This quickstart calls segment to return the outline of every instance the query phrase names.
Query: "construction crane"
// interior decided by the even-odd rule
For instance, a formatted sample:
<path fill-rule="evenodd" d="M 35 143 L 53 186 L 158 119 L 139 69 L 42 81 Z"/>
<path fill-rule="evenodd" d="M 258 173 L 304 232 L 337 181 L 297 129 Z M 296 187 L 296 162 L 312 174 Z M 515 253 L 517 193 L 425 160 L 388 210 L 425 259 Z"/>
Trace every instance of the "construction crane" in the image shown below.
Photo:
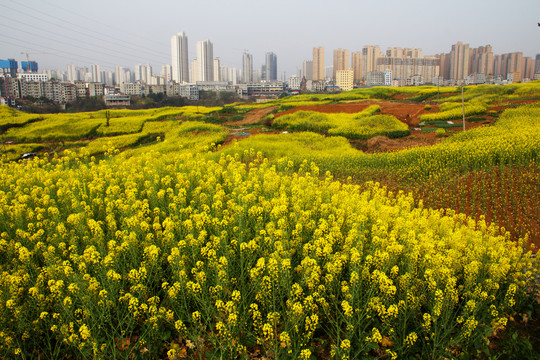
<path fill-rule="evenodd" d="M 29 54 L 28 52 L 20 52 L 20 54 L 25 54 L 27 59 L 27 71 L 30 71 L 30 67 Z M 41 54 L 45 54 L 54 55 L 54 54 L 46 52 L 33 52 L 32 55 Z"/>

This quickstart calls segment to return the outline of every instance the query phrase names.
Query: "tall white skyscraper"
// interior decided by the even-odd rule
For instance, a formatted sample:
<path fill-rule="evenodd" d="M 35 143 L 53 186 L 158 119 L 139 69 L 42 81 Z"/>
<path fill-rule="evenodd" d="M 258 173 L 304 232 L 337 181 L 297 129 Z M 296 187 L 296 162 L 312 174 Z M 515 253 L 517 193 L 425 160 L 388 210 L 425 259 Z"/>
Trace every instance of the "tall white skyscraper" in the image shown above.
<path fill-rule="evenodd" d="M 212 81 L 216 81 L 218 82 L 223 80 L 221 80 L 220 71 L 220 58 L 218 57 L 219 58 L 215 58 L 213 64 L 213 68 L 214 80 Z"/>
<path fill-rule="evenodd" d="M 303 61 L 301 71 L 301 77 L 305 77 L 306 80 L 313 80 L 313 61 Z"/>
<path fill-rule="evenodd" d="M 209 40 L 205 40 L 197 42 L 197 59 L 199 70 L 198 81 L 214 81 L 214 68 L 213 47 L 213 43 Z"/>
<path fill-rule="evenodd" d="M 118 85 L 122 84 L 127 82 L 125 76 L 125 71 L 123 67 L 121 66 L 116 66 L 115 69 L 115 83 Z"/>
<path fill-rule="evenodd" d="M 138 64 L 134 66 L 134 77 L 135 81 L 142 81 L 143 67 L 143 65 L 142 64 Z"/>
<path fill-rule="evenodd" d="M 252 55 L 246 52 L 244 52 L 243 57 L 243 61 L 242 78 L 243 82 L 248 83 L 252 82 L 253 80 L 253 60 Z"/>
<path fill-rule="evenodd" d="M 189 82 L 189 73 L 188 50 L 188 39 L 185 33 L 181 32 L 171 37 L 171 56 L 172 60 L 171 64 L 172 70 L 172 80 L 178 83 Z"/>
<path fill-rule="evenodd" d="M 238 69 L 230 67 L 221 67 L 220 72 L 221 76 L 220 77 L 221 81 L 225 81 L 230 82 L 235 85 L 237 84 L 238 80 Z"/>
<path fill-rule="evenodd" d="M 277 57 L 273 52 L 269 52 L 267 53 L 266 54 L 265 75 L 265 76 L 264 80 L 271 81 L 276 81 L 277 79 Z"/>
<path fill-rule="evenodd" d="M 165 83 L 168 84 L 172 79 L 172 74 L 171 65 L 167 65 L 169 64 L 162 66 L 160 74 L 164 79 Z"/>
<path fill-rule="evenodd" d="M 150 64 L 146 64 L 144 68 L 145 72 L 144 79 L 145 79 L 147 84 L 150 84 L 151 82 L 152 77 L 153 73 L 152 72 L 152 68 Z"/>
<path fill-rule="evenodd" d="M 68 64 L 67 67 L 67 80 L 71 82 L 73 82 L 79 80 L 78 72 L 74 64 Z"/>
<path fill-rule="evenodd" d="M 96 82 L 100 83 L 102 82 L 100 65 L 96 64 L 92 64 L 91 67 L 91 77 L 92 81 L 90 82 Z"/>
<path fill-rule="evenodd" d="M 200 74 L 200 70 L 199 63 L 198 59 L 193 59 L 191 63 L 191 81 L 192 83 L 196 83 L 197 81 L 201 81 L 200 77 L 199 79 Z"/>
<path fill-rule="evenodd" d="M 146 84 L 150 84 L 150 83 L 152 76 L 152 68 L 150 64 L 142 65 L 143 64 L 138 64 L 134 66 L 135 74 L 135 81 L 139 81 Z"/>

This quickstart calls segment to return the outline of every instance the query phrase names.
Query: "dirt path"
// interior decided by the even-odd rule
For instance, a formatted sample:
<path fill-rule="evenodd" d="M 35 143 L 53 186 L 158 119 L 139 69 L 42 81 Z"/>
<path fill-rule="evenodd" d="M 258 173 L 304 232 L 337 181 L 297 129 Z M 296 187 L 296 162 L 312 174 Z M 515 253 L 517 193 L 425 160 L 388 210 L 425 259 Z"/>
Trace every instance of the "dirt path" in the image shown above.
<path fill-rule="evenodd" d="M 238 121 L 234 121 L 226 122 L 223 124 L 228 125 L 240 125 L 255 124 L 260 122 L 263 117 L 269 114 L 273 110 L 279 108 L 276 106 L 272 106 L 274 107 L 269 107 L 265 108 L 255 109 L 249 112 L 248 113 L 246 117 L 242 120 Z"/>
<path fill-rule="evenodd" d="M 417 126 L 420 121 L 418 117 L 424 113 L 438 111 L 438 106 L 433 104 L 431 110 L 425 110 L 425 104 L 414 104 L 384 101 L 368 101 L 370 100 L 353 103 L 346 103 L 321 105 L 301 106 L 276 114 L 276 117 L 296 112 L 297 111 L 314 111 L 324 113 L 356 113 L 362 111 L 371 105 L 376 104 L 381 106 L 381 110 L 380 114 L 387 114 L 395 116 L 396 118 L 410 126 Z"/>

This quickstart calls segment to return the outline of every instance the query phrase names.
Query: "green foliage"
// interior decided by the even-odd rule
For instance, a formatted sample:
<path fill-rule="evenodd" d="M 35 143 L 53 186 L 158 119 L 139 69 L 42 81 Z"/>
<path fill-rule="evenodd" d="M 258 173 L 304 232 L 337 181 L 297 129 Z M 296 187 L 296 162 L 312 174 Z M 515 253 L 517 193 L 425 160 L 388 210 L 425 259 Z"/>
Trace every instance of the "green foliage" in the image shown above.
<path fill-rule="evenodd" d="M 26 124 L 30 122 L 39 120 L 43 118 L 42 116 L 34 114 L 28 114 L 14 109 L 6 105 L 0 105 L 0 130 L 4 130 L 15 125 L 20 126 Z"/>
<path fill-rule="evenodd" d="M 78 98 L 74 101 L 66 105 L 66 111 L 75 113 L 78 112 L 88 112 L 101 110 L 106 108 L 105 102 L 102 97 L 95 96 L 97 97 Z"/>
<path fill-rule="evenodd" d="M 449 123 L 448 121 L 438 120 L 433 120 L 435 121 L 430 121 L 428 124 L 431 126 L 433 126 L 441 128 L 447 128 L 462 127 L 463 125 L 459 123 Z"/>
<path fill-rule="evenodd" d="M 361 112 L 354 114 L 329 114 L 306 111 L 300 111 L 280 117 L 274 120 L 273 126 L 280 128 L 284 128 L 295 131 L 311 131 L 321 133 L 326 133 L 333 136 L 343 136 L 350 139 L 368 139 L 374 136 L 383 135 L 394 138 L 408 135 L 410 132 L 407 125 L 390 115 L 383 115 L 373 116 L 371 115 L 380 111 L 380 105 L 371 105 Z"/>
<path fill-rule="evenodd" d="M 22 154 L 29 153 L 37 152 L 43 148 L 42 144 L 33 143 L 15 144 L 4 144 L 0 143 L 0 152 L 2 161 L 12 161 L 19 160 Z"/>
<path fill-rule="evenodd" d="M 365 109 L 358 113 L 354 116 L 355 119 L 359 119 L 363 117 L 370 116 L 381 111 L 381 109 L 380 105 L 378 105 L 374 104 L 369 106 Z"/>
<path fill-rule="evenodd" d="M 343 136 L 349 139 L 358 139 L 365 140 L 377 136 L 387 136 L 391 138 L 396 138 L 406 136 L 410 134 L 408 126 L 397 119 L 393 116 L 389 115 L 378 115 L 374 116 L 368 116 L 359 118 L 355 124 L 333 128 L 328 131 L 328 135 Z"/>
<path fill-rule="evenodd" d="M 336 125 L 332 123 L 328 114 L 321 113 L 310 111 L 298 111 L 294 113 L 282 116 L 274 120 L 273 125 L 278 128 L 285 128 L 290 130 L 303 131 L 325 132 Z"/>
<path fill-rule="evenodd" d="M 441 105 L 439 113 L 424 114 L 419 116 L 422 121 L 445 120 L 453 120 L 462 118 L 463 112 L 462 105 L 457 103 L 446 103 Z M 483 114 L 487 111 L 487 106 L 482 103 L 466 103 L 465 106 L 465 116 L 475 115 L 479 114 Z"/>
<path fill-rule="evenodd" d="M 248 137 L 244 140 L 235 143 L 231 146 L 224 147 L 210 157 L 217 160 L 222 154 L 234 156 L 236 153 L 240 154 L 243 160 L 248 160 L 254 156 L 253 148 L 261 152 L 263 156 L 272 159 L 277 159 L 283 157 L 297 158 L 297 155 L 302 154 L 308 157 L 315 155 L 317 157 L 326 157 L 330 158 L 346 154 L 354 155 L 358 152 L 353 149 L 348 141 L 342 137 L 326 137 L 322 135 L 310 132 L 300 132 L 296 133 L 276 134 L 266 134 Z"/>
<path fill-rule="evenodd" d="M 437 128 L 435 132 L 437 136 L 437 137 L 441 137 L 445 135 L 446 133 L 445 129 L 443 128 L 438 128 L 438 130 Z"/>

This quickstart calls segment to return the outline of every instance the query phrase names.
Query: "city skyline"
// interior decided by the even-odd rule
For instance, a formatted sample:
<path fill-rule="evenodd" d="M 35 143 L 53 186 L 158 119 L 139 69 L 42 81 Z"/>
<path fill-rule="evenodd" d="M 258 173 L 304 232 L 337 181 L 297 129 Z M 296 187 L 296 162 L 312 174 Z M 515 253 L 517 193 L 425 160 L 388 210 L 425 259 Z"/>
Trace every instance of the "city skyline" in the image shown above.
<path fill-rule="evenodd" d="M 43 68 L 65 69 L 67 64 L 74 63 L 84 66 L 100 64 L 103 69 L 114 70 L 115 66 L 133 67 L 137 63 L 150 64 L 156 69 L 171 63 L 170 44 L 171 35 L 183 31 L 193 40 L 189 43 L 189 63 L 195 58 L 195 43 L 204 39 L 211 39 L 214 45 L 214 57 L 220 57 L 221 65 L 242 69 L 242 53 L 248 48 L 253 57 L 253 68 L 258 69 L 265 64 L 265 54 L 272 50 L 279 59 L 278 79 L 298 72 L 303 61 L 311 60 L 313 46 L 326 47 L 325 63 L 332 63 L 332 50 L 342 48 L 354 52 L 360 51 L 366 45 L 379 45 L 381 49 L 392 47 L 422 48 L 425 54 L 432 55 L 449 52 L 449 47 L 459 41 L 469 44 L 473 48 L 489 43 L 495 53 L 523 52 L 524 56 L 533 57 L 539 52 L 540 34 L 535 17 L 540 10 L 539 1 L 519 0 L 512 4 L 518 11 L 509 12 L 502 1 L 491 1 L 488 7 L 478 1 L 454 1 L 451 5 L 415 0 L 408 2 L 390 1 L 383 4 L 363 4 L 341 0 L 329 4 L 321 1 L 296 1 L 291 3 L 278 0 L 261 13 L 258 5 L 247 1 L 233 0 L 225 5 L 212 1 L 201 4 L 171 4 L 159 0 L 151 4 L 157 9 L 165 9 L 156 14 L 123 1 L 111 3 L 98 0 L 83 8 L 81 4 L 62 0 L 39 1 L 31 0 L 25 2 L 13 0 L 3 8 L 0 47 L 0 58 L 16 58 L 19 62 L 25 59 L 24 51 Z"/>

